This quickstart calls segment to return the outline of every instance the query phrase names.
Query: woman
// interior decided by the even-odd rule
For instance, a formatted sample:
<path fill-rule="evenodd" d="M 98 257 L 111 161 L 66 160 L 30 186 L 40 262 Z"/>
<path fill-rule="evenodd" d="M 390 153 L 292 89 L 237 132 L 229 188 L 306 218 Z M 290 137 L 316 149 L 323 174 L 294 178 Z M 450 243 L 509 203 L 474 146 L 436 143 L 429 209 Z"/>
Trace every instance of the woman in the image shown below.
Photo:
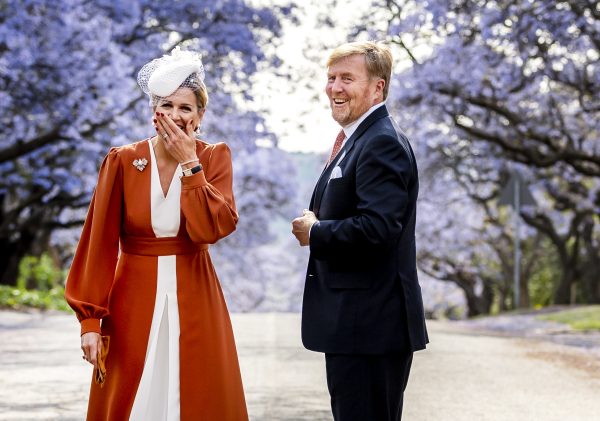
<path fill-rule="evenodd" d="M 208 99 L 200 56 L 194 53 L 175 50 L 172 54 L 152 61 L 144 66 L 138 76 L 138 82 L 151 101 L 157 135 L 149 139 L 110 150 L 101 167 L 97 184 L 67 281 L 66 297 L 81 323 L 81 339 L 85 359 L 97 367 L 97 356 L 102 344 L 100 335 L 110 336 L 110 344 L 106 362 L 106 379 L 102 386 L 92 381 L 87 420 L 248 420 L 234 340 L 227 308 L 208 251 L 208 246 L 231 233 L 238 219 L 232 191 L 232 166 L 229 148 L 223 143 L 211 145 L 195 138 L 194 133 L 201 123 Z"/>

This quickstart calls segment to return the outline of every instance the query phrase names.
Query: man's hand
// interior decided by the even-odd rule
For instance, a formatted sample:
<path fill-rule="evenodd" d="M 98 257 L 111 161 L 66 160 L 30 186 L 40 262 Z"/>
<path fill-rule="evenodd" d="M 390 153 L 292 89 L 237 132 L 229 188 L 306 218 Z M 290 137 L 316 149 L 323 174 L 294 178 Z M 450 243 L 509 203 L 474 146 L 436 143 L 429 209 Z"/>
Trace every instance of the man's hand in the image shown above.
<path fill-rule="evenodd" d="M 299 242 L 301 246 L 309 246 L 309 233 L 311 228 L 314 223 L 318 221 L 315 215 L 312 211 L 305 209 L 303 212 L 303 216 L 297 218 L 292 221 L 292 232 L 295 236 Z"/>

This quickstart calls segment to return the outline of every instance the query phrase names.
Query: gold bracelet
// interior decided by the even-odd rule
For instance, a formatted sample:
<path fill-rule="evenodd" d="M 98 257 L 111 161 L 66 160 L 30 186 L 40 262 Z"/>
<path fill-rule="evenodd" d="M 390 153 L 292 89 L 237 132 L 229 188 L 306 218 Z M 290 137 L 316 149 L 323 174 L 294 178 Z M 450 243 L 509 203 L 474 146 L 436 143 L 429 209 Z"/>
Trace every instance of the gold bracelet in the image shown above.
<path fill-rule="evenodd" d="M 184 162 L 178 164 L 182 166 L 190 163 L 199 161 L 199 159 L 198 158 Z"/>

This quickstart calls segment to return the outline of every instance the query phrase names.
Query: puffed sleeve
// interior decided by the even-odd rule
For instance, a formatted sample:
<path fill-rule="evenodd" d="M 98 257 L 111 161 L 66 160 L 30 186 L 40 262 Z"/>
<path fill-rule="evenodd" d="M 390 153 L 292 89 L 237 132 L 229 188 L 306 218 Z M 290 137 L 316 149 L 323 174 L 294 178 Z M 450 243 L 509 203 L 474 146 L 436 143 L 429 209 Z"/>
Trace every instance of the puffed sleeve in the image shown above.
<path fill-rule="evenodd" d="M 95 332 L 100 333 L 100 320 L 108 315 L 108 297 L 113 282 L 119 250 L 119 238 L 122 221 L 123 196 L 122 170 L 117 148 L 112 148 L 104 160 L 99 171 L 98 182 L 92 198 L 81 236 L 76 251 L 66 282 L 65 298 L 76 314 L 81 324 L 81 334 L 88 332 Z"/>
<path fill-rule="evenodd" d="M 202 171 L 190 176 L 182 177 L 181 208 L 186 220 L 186 230 L 192 241 L 199 243 L 207 243 L 212 244 L 234 231 L 238 220 L 238 216 L 235 205 L 232 187 L 232 161 L 230 149 L 226 144 L 220 143 L 211 146 L 208 163 Z"/>

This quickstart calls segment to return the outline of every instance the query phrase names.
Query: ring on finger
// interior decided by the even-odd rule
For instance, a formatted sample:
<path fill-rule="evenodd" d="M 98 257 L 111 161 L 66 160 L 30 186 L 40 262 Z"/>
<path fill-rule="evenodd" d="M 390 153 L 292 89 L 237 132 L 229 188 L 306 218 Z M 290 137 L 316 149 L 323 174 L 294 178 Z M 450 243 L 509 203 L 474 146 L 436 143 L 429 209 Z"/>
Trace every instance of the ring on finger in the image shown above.
<path fill-rule="evenodd" d="M 163 138 L 168 140 L 169 136 L 169 135 L 165 133 L 161 136 L 163 136 Z"/>

